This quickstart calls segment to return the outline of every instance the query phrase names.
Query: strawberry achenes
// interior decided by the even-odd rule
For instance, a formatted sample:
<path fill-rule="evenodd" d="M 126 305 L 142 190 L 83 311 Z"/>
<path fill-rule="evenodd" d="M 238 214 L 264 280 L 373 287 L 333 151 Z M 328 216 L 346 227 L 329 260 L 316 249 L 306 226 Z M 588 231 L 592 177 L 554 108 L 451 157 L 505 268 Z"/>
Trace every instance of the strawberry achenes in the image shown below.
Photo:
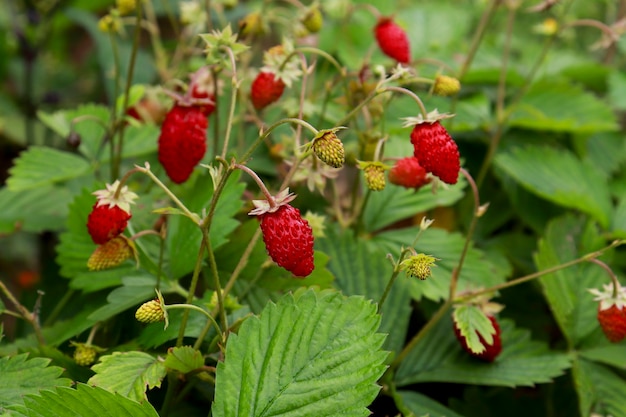
<path fill-rule="evenodd" d="M 127 226 L 127 221 L 131 218 L 131 214 L 122 209 L 118 206 L 105 204 L 99 205 L 95 203 L 91 212 L 88 217 L 87 224 L 88 231 L 91 236 L 95 244 L 104 244 L 122 233 Z"/>
<path fill-rule="evenodd" d="M 458 148 L 456 144 L 438 120 L 434 122 L 424 122 L 415 125 L 411 134 L 411 141 L 414 146 L 414 156 L 422 167 L 427 171 L 438 177 L 444 182 L 450 184 L 454 184 L 457 182 L 460 169 L 460 158 Z"/>
<path fill-rule="evenodd" d="M 619 308 L 615 305 L 603 310 L 599 306 L 598 311 L 597 318 L 604 333 L 609 341 L 616 343 L 622 341 L 626 336 L 626 307 Z"/>
<path fill-rule="evenodd" d="M 375 37 L 379 46 L 383 53 L 401 63 L 408 64 L 410 61 L 410 47 L 408 38 L 406 32 L 400 27 L 390 18 L 381 18 L 378 22 L 375 28 Z"/>
<path fill-rule="evenodd" d="M 391 169 L 388 174 L 389 180 L 393 184 L 408 188 L 412 188 L 417 189 L 430 182 L 430 178 L 427 177 L 427 172 L 419 163 L 416 157 L 406 157 L 397 161 L 395 165 Z"/>
<path fill-rule="evenodd" d="M 166 172 L 172 181 L 179 184 L 185 182 L 192 173 L 194 168 L 202 159 L 206 151 L 206 131 L 208 123 L 201 106 L 187 106 L 175 105 L 167 114 L 161 129 L 161 133 L 158 142 L 158 157 Z"/>
<path fill-rule="evenodd" d="M 280 206 L 276 211 L 259 214 L 260 224 L 267 251 L 271 258 L 280 266 L 291 272 L 294 276 L 307 277 L 314 269 L 313 246 L 314 241 L 311 226 L 301 216 L 299 210 L 290 205 L 286 204 Z"/>
<path fill-rule="evenodd" d="M 260 110 L 279 99 L 283 93 L 286 84 L 279 78 L 277 78 L 272 72 L 261 71 L 257 76 L 253 82 L 251 88 L 251 99 L 255 109 Z"/>
<path fill-rule="evenodd" d="M 502 349 L 501 334 L 501 330 L 495 317 L 489 315 L 487 316 L 493 325 L 496 332 L 493 336 L 493 343 L 489 346 L 479 333 L 479 340 L 485 348 L 484 352 L 478 353 L 473 352 L 469 347 L 458 326 L 454 323 L 454 332 L 457 339 L 460 343 L 463 349 L 471 355 L 482 360 L 489 362 L 493 362 L 500 353 Z"/>

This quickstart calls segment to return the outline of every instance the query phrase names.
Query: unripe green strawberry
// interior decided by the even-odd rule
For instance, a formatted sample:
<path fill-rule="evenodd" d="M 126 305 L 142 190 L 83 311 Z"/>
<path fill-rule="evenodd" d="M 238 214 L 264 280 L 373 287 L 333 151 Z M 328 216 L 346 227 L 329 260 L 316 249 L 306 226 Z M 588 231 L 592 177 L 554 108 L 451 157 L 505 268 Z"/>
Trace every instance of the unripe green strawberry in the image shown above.
<path fill-rule="evenodd" d="M 102 270 L 112 268 L 118 266 L 126 260 L 137 256 L 136 249 L 134 242 L 122 235 L 120 235 L 112 239 L 97 247 L 88 260 L 87 265 L 90 270 Z"/>
<path fill-rule="evenodd" d="M 380 162 L 359 162 L 359 166 L 364 172 L 364 177 L 368 188 L 373 191 L 380 191 L 384 189 L 386 184 L 385 177 L 385 166 Z"/>
<path fill-rule="evenodd" d="M 304 16 L 301 21 L 305 28 L 311 33 L 316 33 L 320 31 L 322 27 L 323 23 L 323 17 L 318 4 L 312 4 L 309 8 Z"/>
<path fill-rule="evenodd" d="M 139 322 L 146 323 L 154 323 L 166 320 L 165 319 L 165 314 L 162 306 L 158 299 L 153 299 L 143 304 L 136 310 L 135 317 Z"/>
<path fill-rule="evenodd" d="M 338 128 L 323 130 L 316 135 L 312 142 L 313 151 L 318 158 L 329 166 L 336 168 L 342 167 L 345 161 L 345 153 L 344 146 L 340 139 L 337 137 L 336 132 Z"/>
<path fill-rule="evenodd" d="M 434 266 L 436 259 L 432 256 L 421 253 L 411 256 L 403 261 L 400 265 L 410 276 L 419 278 L 421 280 L 425 280 L 431 276 L 431 267 Z"/>
<path fill-rule="evenodd" d="M 80 366 L 88 366 L 92 365 L 95 361 L 97 356 L 97 351 L 93 346 L 80 343 L 75 343 L 76 349 L 75 349 L 73 357 L 76 363 Z"/>
<path fill-rule="evenodd" d="M 438 75 L 435 79 L 433 87 L 433 93 L 440 96 L 451 96 L 456 95 L 460 90 L 461 86 L 459 80 L 455 78 L 443 75 Z"/>

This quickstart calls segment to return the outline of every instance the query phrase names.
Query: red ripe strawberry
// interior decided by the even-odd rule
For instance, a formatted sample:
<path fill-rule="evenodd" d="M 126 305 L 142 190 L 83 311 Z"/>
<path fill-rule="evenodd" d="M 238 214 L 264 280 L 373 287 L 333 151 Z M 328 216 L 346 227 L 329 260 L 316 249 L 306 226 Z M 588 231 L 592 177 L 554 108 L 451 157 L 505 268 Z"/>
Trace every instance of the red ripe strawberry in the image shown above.
<path fill-rule="evenodd" d="M 410 50 L 409 41 L 406 32 L 400 27 L 390 18 L 381 18 L 378 22 L 375 28 L 375 36 L 379 46 L 383 53 L 401 63 L 406 64 L 410 63 Z"/>
<path fill-rule="evenodd" d="M 127 226 L 127 222 L 131 218 L 131 214 L 122 209 L 119 206 L 104 204 L 100 206 L 98 202 L 94 204 L 92 211 L 88 216 L 87 225 L 88 231 L 91 236 L 95 244 L 104 244 L 122 233 Z"/>
<path fill-rule="evenodd" d="M 502 349 L 501 336 L 501 330 L 495 316 L 488 315 L 487 317 L 489 318 L 496 332 L 493 336 L 493 343 L 490 345 L 487 344 L 482 336 L 478 334 L 480 341 L 485 348 L 484 352 L 476 353 L 471 350 L 467 344 L 466 340 L 462 335 L 460 330 L 456 323 L 454 325 L 454 332 L 457 339 L 460 343 L 463 349 L 471 355 L 484 361 L 489 362 L 493 362 L 500 353 Z"/>
<path fill-rule="evenodd" d="M 256 208 L 248 214 L 258 216 L 267 252 L 275 263 L 289 271 L 297 277 L 306 277 L 314 270 L 314 251 L 313 247 L 314 241 L 312 229 L 307 221 L 302 218 L 299 210 L 287 204 L 296 197 L 286 189 L 274 197 L 274 204 L 270 205 L 267 200 L 252 200 Z"/>
<path fill-rule="evenodd" d="M 598 308 L 597 318 L 604 333 L 608 340 L 614 343 L 621 342 L 626 336 L 626 287 L 619 286 L 615 292 L 613 283 L 604 285 L 603 290 L 591 289 L 590 292 L 596 296 L 595 301 L 600 301 Z"/>
<path fill-rule="evenodd" d="M 444 183 L 453 184 L 457 183 L 460 167 L 460 158 L 458 148 L 456 144 L 438 120 L 433 122 L 423 122 L 415 125 L 411 134 L 411 141 L 414 146 L 414 156 L 425 170 L 440 178 Z"/>
<path fill-rule="evenodd" d="M 285 86 L 284 82 L 280 78 L 276 78 L 274 73 L 262 71 L 257 76 L 253 82 L 251 88 L 251 99 L 255 109 L 260 110 L 279 99 L 283 93 Z"/>
<path fill-rule="evenodd" d="M 166 115 L 158 142 L 158 157 L 166 172 L 172 181 L 179 184 L 185 182 L 192 173 L 194 168 L 202 159 L 206 151 L 206 133 L 208 122 L 200 106 L 182 106 L 177 104 Z"/>
<path fill-rule="evenodd" d="M 415 157 L 406 157 L 397 161 L 395 165 L 390 170 L 388 174 L 390 183 L 408 188 L 412 188 L 417 189 L 430 182 L 430 178 L 427 177 L 427 172 L 419 163 Z"/>

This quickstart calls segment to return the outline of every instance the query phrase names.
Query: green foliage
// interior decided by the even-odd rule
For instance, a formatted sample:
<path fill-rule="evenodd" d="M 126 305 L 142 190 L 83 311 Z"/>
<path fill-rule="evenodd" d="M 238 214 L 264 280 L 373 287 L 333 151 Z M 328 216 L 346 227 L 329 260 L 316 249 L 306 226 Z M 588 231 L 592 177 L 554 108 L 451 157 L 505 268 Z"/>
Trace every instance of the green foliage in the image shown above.
<path fill-rule="evenodd" d="M 58 388 L 54 391 L 43 391 L 37 396 L 27 396 L 24 400 L 25 406 L 15 406 L 10 409 L 15 410 L 14 416 L 32 416 L 55 417 L 69 415 L 80 417 L 90 417 L 96 415 L 103 417 L 115 417 L 125 415 L 137 417 L 157 417 L 159 413 L 147 402 L 139 403 L 120 395 L 109 392 L 98 387 L 89 386 L 84 384 L 78 384 L 76 389 L 68 388 Z"/>
<path fill-rule="evenodd" d="M 146 398 L 146 391 L 155 387 L 160 387 L 162 379 L 166 376 L 166 365 L 160 360 L 146 353 L 135 351 L 129 352 L 115 352 L 110 355 L 101 356 L 98 363 L 91 368 L 97 373 L 89 379 L 88 383 L 93 386 L 97 386 L 113 393 L 117 393 L 133 400 L 143 402 Z"/>
<path fill-rule="evenodd" d="M 422 416 L 427 415 L 431 417 L 462 417 L 461 415 L 438 403 L 427 396 L 413 391 L 398 391 L 394 397 L 394 399 L 399 406 L 399 408 L 405 408 L 417 416 Z"/>
<path fill-rule="evenodd" d="M 28 354 L 21 354 L 13 357 L 8 356 L 0 358 L 0 374 L 3 376 L 0 379 L 0 411 L 9 405 L 22 404 L 26 395 L 39 393 L 40 391 L 57 387 L 65 387 L 71 385 L 71 380 L 64 378 L 59 378 L 64 369 L 54 366 L 48 366 L 51 360 L 44 358 L 28 358 Z"/>
<path fill-rule="evenodd" d="M 494 336 L 496 331 L 493 325 L 489 319 L 479 307 L 471 305 L 463 305 L 454 309 L 453 316 L 453 320 L 455 324 L 459 329 L 461 334 L 465 339 L 468 346 L 474 353 L 480 353 L 485 350 L 485 346 L 480 342 L 479 335 L 484 339 L 487 345 L 492 345 Z"/>
<path fill-rule="evenodd" d="M 204 364 L 204 360 L 200 351 L 194 349 L 190 346 L 183 346 L 181 347 L 176 347 L 168 351 L 167 357 L 163 363 L 165 367 L 176 370 L 182 373 L 187 373 L 202 367 Z"/>
<path fill-rule="evenodd" d="M 276 304 L 270 303 L 259 316 L 246 320 L 237 334 L 229 336 L 225 361 L 218 364 L 216 380 L 216 401 L 211 412 L 216 416 L 246 415 L 250 416 L 283 415 L 315 416 L 332 414 L 338 410 L 347 416 L 365 416 L 370 414 L 365 407 L 373 400 L 380 388 L 374 384 L 383 372 L 386 353 L 380 349 L 385 336 L 377 333 L 380 321 L 375 305 L 360 297 L 346 298 L 335 292 L 328 291 L 319 293 L 310 290 L 285 296 Z"/>

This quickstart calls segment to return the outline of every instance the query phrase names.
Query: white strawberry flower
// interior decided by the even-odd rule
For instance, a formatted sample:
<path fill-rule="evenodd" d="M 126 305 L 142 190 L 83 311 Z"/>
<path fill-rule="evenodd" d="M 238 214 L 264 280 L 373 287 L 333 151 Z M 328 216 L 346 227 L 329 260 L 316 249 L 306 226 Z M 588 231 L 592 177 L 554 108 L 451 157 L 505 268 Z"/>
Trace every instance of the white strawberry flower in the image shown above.
<path fill-rule="evenodd" d="M 594 289 L 588 289 L 589 292 L 595 296 L 594 301 L 600 301 L 600 310 L 605 310 L 610 308 L 615 305 L 620 310 L 626 307 L 626 287 L 620 285 L 617 290 L 617 294 L 618 295 L 614 296 L 613 292 L 613 282 L 603 285 L 603 290 Z"/>
<path fill-rule="evenodd" d="M 134 204 L 134 200 L 138 198 L 137 194 L 128 190 L 128 186 L 124 185 L 121 189 L 117 197 L 115 195 L 120 184 L 120 180 L 116 180 L 113 184 L 106 184 L 106 188 L 91 193 L 98 198 L 97 206 L 108 205 L 111 207 L 117 206 L 121 209 L 128 213 L 130 212 L 130 204 Z"/>

